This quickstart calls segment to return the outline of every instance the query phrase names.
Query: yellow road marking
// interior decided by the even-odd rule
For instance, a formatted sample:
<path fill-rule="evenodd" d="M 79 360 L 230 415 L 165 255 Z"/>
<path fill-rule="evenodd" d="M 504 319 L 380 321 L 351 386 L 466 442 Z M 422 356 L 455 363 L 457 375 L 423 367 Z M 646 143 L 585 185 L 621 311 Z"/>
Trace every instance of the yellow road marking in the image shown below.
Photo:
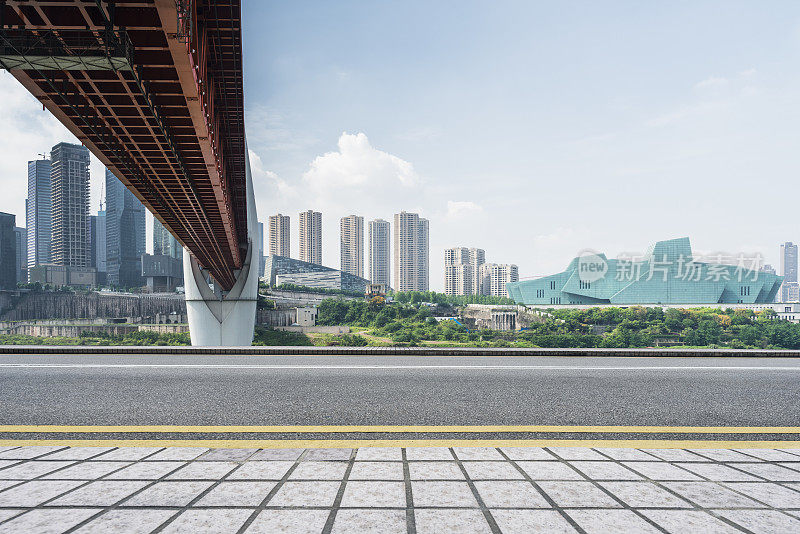
<path fill-rule="evenodd" d="M 800 427 L 787 426 L 781 427 L 735 427 L 713 426 L 574 426 L 552 425 L 491 425 L 485 426 L 391 425 L 386 426 L 376 425 L 363 426 L 353 425 L 307 425 L 231 426 L 133 425 L 0 425 L 0 433 L 254 433 L 462 433 L 636 433 L 737 434 L 800 434 Z"/>
<path fill-rule="evenodd" d="M 527 440 L 457 439 L 427 439 L 395 440 L 391 439 L 371 440 L 230 440 L 188 439 L 179 440 L 127 439 L 24 439 L 20 440 L 0 439 L 0 446 L 47 446 L 150 447 L 184 447 L 188 446 L 216 448 L 354 448 L 377 447 L 599 447 L 626 448 L 691 448 L 744 449 L 783 448 L 800 449 L 800 440 L 780 441 L 726 441 L 704 440 L 582 440 L 557 439 Z"/>

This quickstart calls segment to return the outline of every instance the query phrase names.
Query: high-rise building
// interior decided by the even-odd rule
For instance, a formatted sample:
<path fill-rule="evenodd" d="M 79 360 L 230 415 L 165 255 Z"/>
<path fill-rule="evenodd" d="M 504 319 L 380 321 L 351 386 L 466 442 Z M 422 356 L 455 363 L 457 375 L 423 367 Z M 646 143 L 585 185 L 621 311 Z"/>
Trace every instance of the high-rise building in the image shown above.
<path fill-rule="evenodd" d="M 383 284 L 387 289 L 390 284 L 390 222 L 381 219 L 377 219 L 368 222 L 369 262 L 369 278 L 372 284 Z"/>
<path fill-rule="evenodd" d="M 153 255 L 158 255 L 169 256 L 176 259 L 182 260 L 183 254 L 183 248 L 174 236 L 166 228 L 159 220 L 154 218 L 153 229 Z"/>
<path fill-rule="evenodd" d="M 106 221 L 105 210 L 99 210 L 96 215 L 91 216 L 91 236 L 92 234 L 91 248 L 92 262 L 91 266 L 96 268 L 98 273 L 104 273 L 107 271 L 106 258 L 106 249 L 107 245 L 106 238 Z"/>
<path fill-rule="evenodd" d="M 469 295 L 481 293 L 480 286 L 479 269 L 481 265 L 485 263 L 485 250 L 476 248 L 456 247 L 445 250 L 445 294 L 452 295 Z"/>
<path fill-rule="evenodd" d="M 308 210 L 300 213 L 299 233 L 300 233 L 300 260 L 313 264 L 322 265 L 322 213 L 311 210 Z"/>
<path fill-rule="evenodd" d="M 363 216 L 349 215 L 340 219 L 340 261 L 342 271 L 364 278 L 364 239 Z"/>
<path fill-rule="evenodd" d="M 398 291 L 429 291 L 429 223 L 427 219 L 420 218 L 418 214 L 403 212 L 394 215 L 394 288 Z"/>
<path fill-rule="evenodd" d="M 280 214 L 269 216 L 269 245 L 268 252 L 270 256 L 275 256 L 290 257 L 290 238 L 291 234 L 290 229 L 290 217 Z"/>
<path fill-rule="evenodd" d="M 31 267 L 41 264 L 50 263 L 50 246 L 52 229 L 51 224 L 52 211 L 51 196 L 51 161 L 47 159 L 28 161 L 28 177 L 26 207 L 27 251 L 27 264 Z"/>
<path fill-rule="evenodd" d="M 518 269 L 517 265 L 511 264 L 503 264 L 485 263 L 479 267 L 479 275 L 481 286 L 481 294 L 502 297 L 509 297 L 509 295 L 505 284 L 519 282 Z"/>
<path fill-rule="evenodd" d="M 108 170 L 105 172 L 106 206 L 107 279 L 109 285 L 124 287 L 143 287 L 141 256 L 146 252 L 146 223 L 144 206 L 128 188 Z"/>
<path fill-rule="evenodd" d="M 27 273 L 27 235 L 26 228 L 16 227 L 14 229 L 15 234 L 17 279 L 17 283 L 26 283 L 28 278 Z"/>
<path fill-rule="evenodd" d="M 0 213 L 0 289 L 11 289 L 16 287 L 18 271 L 17 269 L 15 224 L 16 220 L 15 215 L 7 213 Z"/>
<path fill-rule="evenodd" d="M 800 286 L 798 283 L 798 246 L 790 241 L 780 245 L 780 273 L 784 278 L 780 292 L 780 302 L 795 302 L 800 301 Z"/>
<path fill-rule="evenodd" d="M 60 142 L 51 149 L 52 231 L 50 263 L 57 265 L 69 267 L 89 268 L 91 264 L 90 245 L 91 241 L 89 211 L 89 150 L 84 146 Z"/>
<path fill-rule="evenodd" d="M 257 245 L 258 247 L 259 274 L 259 278 L 264 276 L 265 261 L 264 254 L 264 224 L 259 221 L 258 226 L 259 232 Z"/>

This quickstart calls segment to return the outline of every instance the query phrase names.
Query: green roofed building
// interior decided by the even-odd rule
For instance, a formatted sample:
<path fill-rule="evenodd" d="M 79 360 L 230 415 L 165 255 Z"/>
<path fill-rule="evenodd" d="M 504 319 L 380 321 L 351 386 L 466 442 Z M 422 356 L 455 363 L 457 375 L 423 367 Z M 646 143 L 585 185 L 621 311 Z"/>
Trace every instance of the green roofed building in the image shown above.
<path fill-rule="evenodd" d="M 507 284 L 508 293 L 518 304 L 533 305 L 597 305 L 601 304 L 624 305 L 647 304 L 752 304 L 773 302 L 784 277 L 758 270 L 757 258 L 749 257 L 721 258 L 722 262 L 694 262 L 689 237 L 677 239 L 657 242 L 640 258 L 607 259 L 604 254 L 586 253 L 572 260 L 564 272 L 532 280 L 526 280 Z"/>

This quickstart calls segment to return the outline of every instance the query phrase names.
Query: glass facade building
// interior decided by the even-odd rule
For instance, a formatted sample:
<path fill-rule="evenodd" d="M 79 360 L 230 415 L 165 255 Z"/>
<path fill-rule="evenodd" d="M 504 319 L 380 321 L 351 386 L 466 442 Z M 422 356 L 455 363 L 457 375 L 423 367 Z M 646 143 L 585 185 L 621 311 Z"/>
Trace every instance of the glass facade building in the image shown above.
<path fill-rule="evenodd" d="M 107 281 L 110 286 L 133 287 L 141 287 L 143 283 L 141 257 L 146 252 L 146 224 L 144 204 L 116 177 L 110 171 L 106 170 L 105 180 L 106 196 L 106 257 Z"/>
<path fill-rule="evenodd" d="M 783 280 L 781 276 L 761 271 L 752 262 L 739 260 L 734 264 L 694 261 L 688 237 L 654 243 L 641 258 L 607 259 L 604 254 L 586 254 L 573 259 L 564 272 L 536 279 L 506 284 L 509 294 L 518 304 L 530 305 L 605 304 L 625 305 L 646 304 L 710 304 L 739 303 L 748 304 L 773 302 Z"/>
<path fill-rule="evenodd" d="M 266 257 L 265 264 L 265 278 L 272 287 L 287 284 L 317 288 L 352 291 L 364 293 L 369 280 L 339 270 L 303 261 L 275 255 Z"/>

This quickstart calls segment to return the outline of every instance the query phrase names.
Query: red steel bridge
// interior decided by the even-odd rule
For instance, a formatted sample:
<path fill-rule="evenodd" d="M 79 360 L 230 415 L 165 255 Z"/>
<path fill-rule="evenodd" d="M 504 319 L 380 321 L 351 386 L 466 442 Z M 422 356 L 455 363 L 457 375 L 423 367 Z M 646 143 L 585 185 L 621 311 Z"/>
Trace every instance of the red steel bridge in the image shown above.
<path fill-rule="evenodd" d="M 242 268 L 248 245 L 245 175 L 246 155 L 244 122 L 241 0 L 39 0 L 0 0 L 0 67 L 10 71 L 36 98 L 113 172 L 179 240 L 225 291 L 234 286 L 236 271 Z"/>

